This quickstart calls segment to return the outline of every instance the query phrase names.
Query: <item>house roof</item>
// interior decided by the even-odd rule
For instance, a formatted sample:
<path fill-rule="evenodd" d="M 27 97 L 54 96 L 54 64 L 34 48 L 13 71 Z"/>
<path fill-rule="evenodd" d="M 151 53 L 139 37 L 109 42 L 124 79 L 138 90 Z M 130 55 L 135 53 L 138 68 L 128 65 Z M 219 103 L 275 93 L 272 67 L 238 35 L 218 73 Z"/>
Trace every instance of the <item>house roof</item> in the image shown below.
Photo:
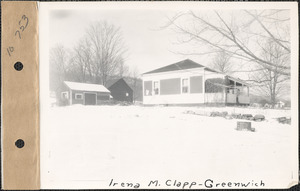
<path fill-rule="evenodd" d="M 176 63 L 165 66 L 151 71 L 142 74 L 145 74 L 160 73 L 165 72 L 174 71 L 190 69 L 197 68 L 203 68 L 208 71 L 219 73 L 219 72 L 216 71 L 206 67 L 193 61 L 189 59 L 187 59 Z"/>
<path fill-rule="evenodd" d="M 103 92 L 107 92 L 109 93 L 110 91 L 102 85 L 96 84 L 80 83 L 76 82 L 64 81 L 64 82 L 71 90 L 86 91 Z"/>
<path fill-rule="evenodd" d="M 229 76 L 223 73 L 212 69 L 197 63 L 189 59 L 187 59 L 176 63 L 165 66 L 151 71 L 142 74 L 150 74 L 166 72 L 172 71 L 176 71 L 189 69 L 198 68 L 204 68 L 204 70 L 212 72 L 219 73 L 225 75 L 230 79 L 232 80 L 248 86 L 250 85 L 240 79 Z"/>
<path fill-rule="evenodd" d="M 247 83 L 243 80 L 238 78 L 233 78 L 235 77 L 229 76 L 227 74 L 227 78 L 231 80 L 239 83 L 247 86 L 249 86 L 251 85 Z"/>

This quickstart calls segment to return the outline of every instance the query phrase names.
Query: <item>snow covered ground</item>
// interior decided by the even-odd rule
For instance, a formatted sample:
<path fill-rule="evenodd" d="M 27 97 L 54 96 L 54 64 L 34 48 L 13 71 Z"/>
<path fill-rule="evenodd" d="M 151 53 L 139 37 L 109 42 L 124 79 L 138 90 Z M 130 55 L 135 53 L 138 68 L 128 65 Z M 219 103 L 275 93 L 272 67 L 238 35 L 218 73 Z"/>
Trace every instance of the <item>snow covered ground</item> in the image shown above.
<path fill-rule="evenodd" d="M 112 178 L 119 183 L 124 182 L 141 183 L 140 188 L 152 188 L 147 186 L 150 180 L 160 180 L 162 188 L 178 188 L 174 186 L 167 187 L 166 180 L 189 181 L 194 181 L 198 184 L 191 188 L 200 189 L 206 188 L 204 182 L 208 179 L 213 180 L 213 184 L 225 182 L 264 182 L 264 188 L 275 187 L 287 187 L 293 178 L 292 165 L 292 138 L 295 126 L 285 124 L 280 124 L 272 118 L 286 116 L 290 116 L 290 110 L 266 110 L 226 107 L 218 108 L 208 107 L 204 108 L 194 107 L 152 107 L 130 106 L 86 106 L 77 105 L 73 106 L 51 108 L 46 127 L 41 126 L 42 134 L 42 188 L 114 188 L 108 186 Z M 256 129 L 256 132 L 236 131 L 237 119 L 230 120 L 219 117 L 210 117 L 198 115 L 186 114 L 186 111 L 204 112 L 213 111 L 226 111 L 230 113 L 261 114 L 265 115 L 267 120 L 262 122 L 252 122 L 252 127 Z M 115 188 L 122 188 L 119 184 Z"/>

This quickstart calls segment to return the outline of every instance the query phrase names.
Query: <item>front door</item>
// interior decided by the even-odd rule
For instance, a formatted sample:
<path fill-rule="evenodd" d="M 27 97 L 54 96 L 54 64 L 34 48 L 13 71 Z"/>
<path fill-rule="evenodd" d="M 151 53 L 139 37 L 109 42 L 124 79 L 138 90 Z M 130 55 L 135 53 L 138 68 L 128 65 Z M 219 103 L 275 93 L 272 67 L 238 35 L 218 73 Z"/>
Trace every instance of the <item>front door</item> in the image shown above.
<path fill-rule="evenodd" d="M 96 105 L 96 97 L 97 99 L 96 94 L 92 93 L 85 93 L 85 99 L 84 97 L 85 103 L 85 105 Z"/>

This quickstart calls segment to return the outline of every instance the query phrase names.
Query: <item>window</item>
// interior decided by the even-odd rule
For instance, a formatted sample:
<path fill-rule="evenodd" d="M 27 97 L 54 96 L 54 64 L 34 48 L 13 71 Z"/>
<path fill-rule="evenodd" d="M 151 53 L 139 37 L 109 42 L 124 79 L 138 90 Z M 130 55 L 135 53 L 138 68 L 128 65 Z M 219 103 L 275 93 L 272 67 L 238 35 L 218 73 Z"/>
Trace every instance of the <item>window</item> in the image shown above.
<path fill-rule="evenodd" d="M 203 93 L 203 77 L 201 76 L 193 76 L 189 78 L 190 83 L 189 81 L 190 88 L 189 92 L 192 94 L 197 93 L 197 94 L 199 93 Z"/>
<path fill-rule="evenodd" d="M 130 96 L 128 95 L 130 94 L 126 92 L 126 97 Z"/>
<path fill-rule="evenodd" d="M 64 99 L 68 99 L 69 97 L 69 96 L 68 92 L 62 92 L 61 94 L 61 98 Z"/>
<path fill-rule="evenodd" d="M 182 93 L 188 93 L 189 89 L 188 80 L 188 78 L 184 78 L 183 80 L 182 78 Z"/>
<path fill-rule="evenodd" d="M 75 99 L 83 99 L 83 94 L 77 93 L 75 95 Z"/>
<path fill-rule="evenodd" d="M 152 94 L 152 81 L 144 81 L 144 95 L 147 96 L 151 96 Z"/>
<path fill-rule="evenodd" d="M 155 81 L 154 84 L 154 94 L 157 95 L 159 94 L 159 86 L 158 81 Z"/>
<path fill-rule="evenodd" d="M 181 78 L 172 78 L 170 79 L 166 79 L 160 80 L 159 85 L 160 83 L 160 95 L 170 95 L 181 94 Z"/>

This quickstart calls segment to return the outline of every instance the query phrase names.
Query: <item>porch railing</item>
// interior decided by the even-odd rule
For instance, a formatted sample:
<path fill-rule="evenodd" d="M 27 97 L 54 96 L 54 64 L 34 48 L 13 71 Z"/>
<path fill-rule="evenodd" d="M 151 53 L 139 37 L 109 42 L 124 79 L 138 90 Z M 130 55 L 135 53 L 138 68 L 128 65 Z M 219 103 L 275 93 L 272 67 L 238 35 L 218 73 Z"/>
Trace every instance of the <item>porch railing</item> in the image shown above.
<path fill-rule="evenodd" d="M 235 94 L 227 94 L 227 96 L 226 103 L 235 104 L 237 103 L 242 104 L 250 104 L 250 100 L 249 96 L 243 95 L 239 95 L 237 100 L 237 95 Z"/>

